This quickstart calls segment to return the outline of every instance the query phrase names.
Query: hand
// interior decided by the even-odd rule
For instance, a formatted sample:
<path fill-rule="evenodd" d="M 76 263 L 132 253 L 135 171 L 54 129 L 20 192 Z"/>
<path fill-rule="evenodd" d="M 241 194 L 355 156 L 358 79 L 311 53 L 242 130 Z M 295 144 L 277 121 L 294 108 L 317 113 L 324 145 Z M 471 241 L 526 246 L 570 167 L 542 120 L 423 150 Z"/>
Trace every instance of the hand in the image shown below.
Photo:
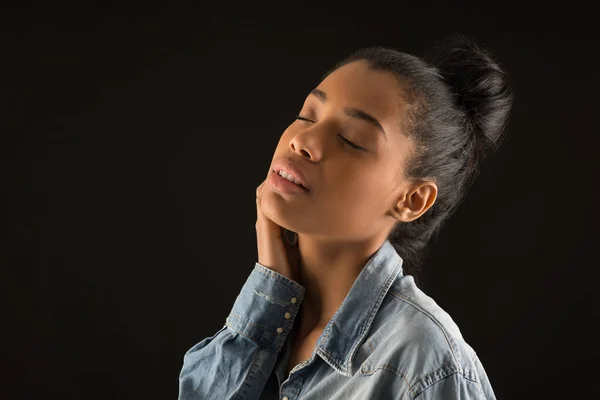
<path fill-rule="evenodd" d="M 283 275 L 292 280 L 297 282 L 299 270 L 299 262 L 300 260 L 298 248 L 285 240 L 284 235 L 283 228 L 265 216 L 262 211 L 261 206 L 262 190 L 267 181 L 265 179 L 257 188 L 256 193 L 257 215 L 256 227 L 258 255 L 258 263 Z"/>

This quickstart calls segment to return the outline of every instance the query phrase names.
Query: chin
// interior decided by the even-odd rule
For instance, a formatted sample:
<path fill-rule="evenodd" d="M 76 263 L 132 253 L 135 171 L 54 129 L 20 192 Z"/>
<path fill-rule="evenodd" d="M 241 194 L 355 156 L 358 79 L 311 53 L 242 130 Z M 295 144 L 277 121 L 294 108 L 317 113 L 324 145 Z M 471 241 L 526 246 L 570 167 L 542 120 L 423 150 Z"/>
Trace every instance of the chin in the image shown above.
<path fill-rule="evenodd" d="M 293 210 L 293 207 L 291 207 L 280 197 L 271 192 L 264 195 L 261 202 L 261 209 L 264 215 L 278 225 L 291 231 L 298 232 L 300 219 L 301 218 L 298 212 Z"/>

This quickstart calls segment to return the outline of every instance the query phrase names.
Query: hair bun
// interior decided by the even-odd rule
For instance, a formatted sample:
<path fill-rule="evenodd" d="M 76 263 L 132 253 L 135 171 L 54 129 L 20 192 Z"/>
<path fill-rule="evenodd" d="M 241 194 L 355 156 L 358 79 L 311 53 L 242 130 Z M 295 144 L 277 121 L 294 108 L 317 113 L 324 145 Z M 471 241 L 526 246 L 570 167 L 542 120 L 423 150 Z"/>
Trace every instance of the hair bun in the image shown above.
<path fill-rule="evenodd" d="M 456 105 L 464 110 L 467 120 L 467 125 L 477 143 L 475 156 L 480 161 L 489 150 L 494 150 L 500 145 L 510 112 L 512 103 L 512 91 L 508 83 L 506 74 L 487 51 L 473 39 L 462 35 L 456 35 L 445 40 L 439 45 L 435 47 L 432 56 L 427 58 L 428 63 L 437 68 L 443 79 L 449 86 L 454 95 Z"/>

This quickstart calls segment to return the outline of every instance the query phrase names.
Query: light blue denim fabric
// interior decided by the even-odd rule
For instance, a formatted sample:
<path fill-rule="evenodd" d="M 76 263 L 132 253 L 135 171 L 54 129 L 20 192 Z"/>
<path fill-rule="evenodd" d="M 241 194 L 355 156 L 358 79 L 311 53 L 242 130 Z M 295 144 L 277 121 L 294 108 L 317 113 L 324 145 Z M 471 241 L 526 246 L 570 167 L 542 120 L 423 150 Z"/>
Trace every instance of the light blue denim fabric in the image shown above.
<path fill-rule="evenodd" d="M 285 371 L 289 356 L 290 340 L 286 340 L 303 299 L 304 289 L 301 285 L 257 263 L 254 267 L 236 300 L 224 326 L 214 335 L 199 342 L 184 355 L 179 381 L 179 400 L 204 399 L 226 400 L 231 399 L 305 400 L 318 399 L 334 400 L 363 399 L 496 399 L 489 380 L 474 350 L 464 341 L 458 328 L 449 315 L 415 285 L 413 277 L 402 275 L 402 260 L 389 241 L 385 241 L 362 270 L 345 299 L 322 333 L 310 359 L 296 366 L 287 377 Z"/>

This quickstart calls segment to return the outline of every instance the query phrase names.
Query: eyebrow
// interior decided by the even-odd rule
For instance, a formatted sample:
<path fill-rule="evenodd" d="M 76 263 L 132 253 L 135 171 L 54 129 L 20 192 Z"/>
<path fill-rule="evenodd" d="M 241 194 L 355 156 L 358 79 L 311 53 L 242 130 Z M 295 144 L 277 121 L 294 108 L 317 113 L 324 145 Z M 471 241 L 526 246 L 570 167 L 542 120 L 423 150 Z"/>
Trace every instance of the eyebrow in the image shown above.
<path fill-rule="evenodd" d="M 376 127 L 383 135 L 385 140 L 387 141 L 387 137 L 386 133 L 381 124 L 376 118 L 369 114 L 359 109 L 355 108 L 344 108 L 344 112 L 347 116 L 355 118 L 360 119 L 369 123 Z M 319 89 L 314 88 L 310 93 L 319 99 L 323 103 L 327 102 L 327 97 L 326 93 Z"/>

